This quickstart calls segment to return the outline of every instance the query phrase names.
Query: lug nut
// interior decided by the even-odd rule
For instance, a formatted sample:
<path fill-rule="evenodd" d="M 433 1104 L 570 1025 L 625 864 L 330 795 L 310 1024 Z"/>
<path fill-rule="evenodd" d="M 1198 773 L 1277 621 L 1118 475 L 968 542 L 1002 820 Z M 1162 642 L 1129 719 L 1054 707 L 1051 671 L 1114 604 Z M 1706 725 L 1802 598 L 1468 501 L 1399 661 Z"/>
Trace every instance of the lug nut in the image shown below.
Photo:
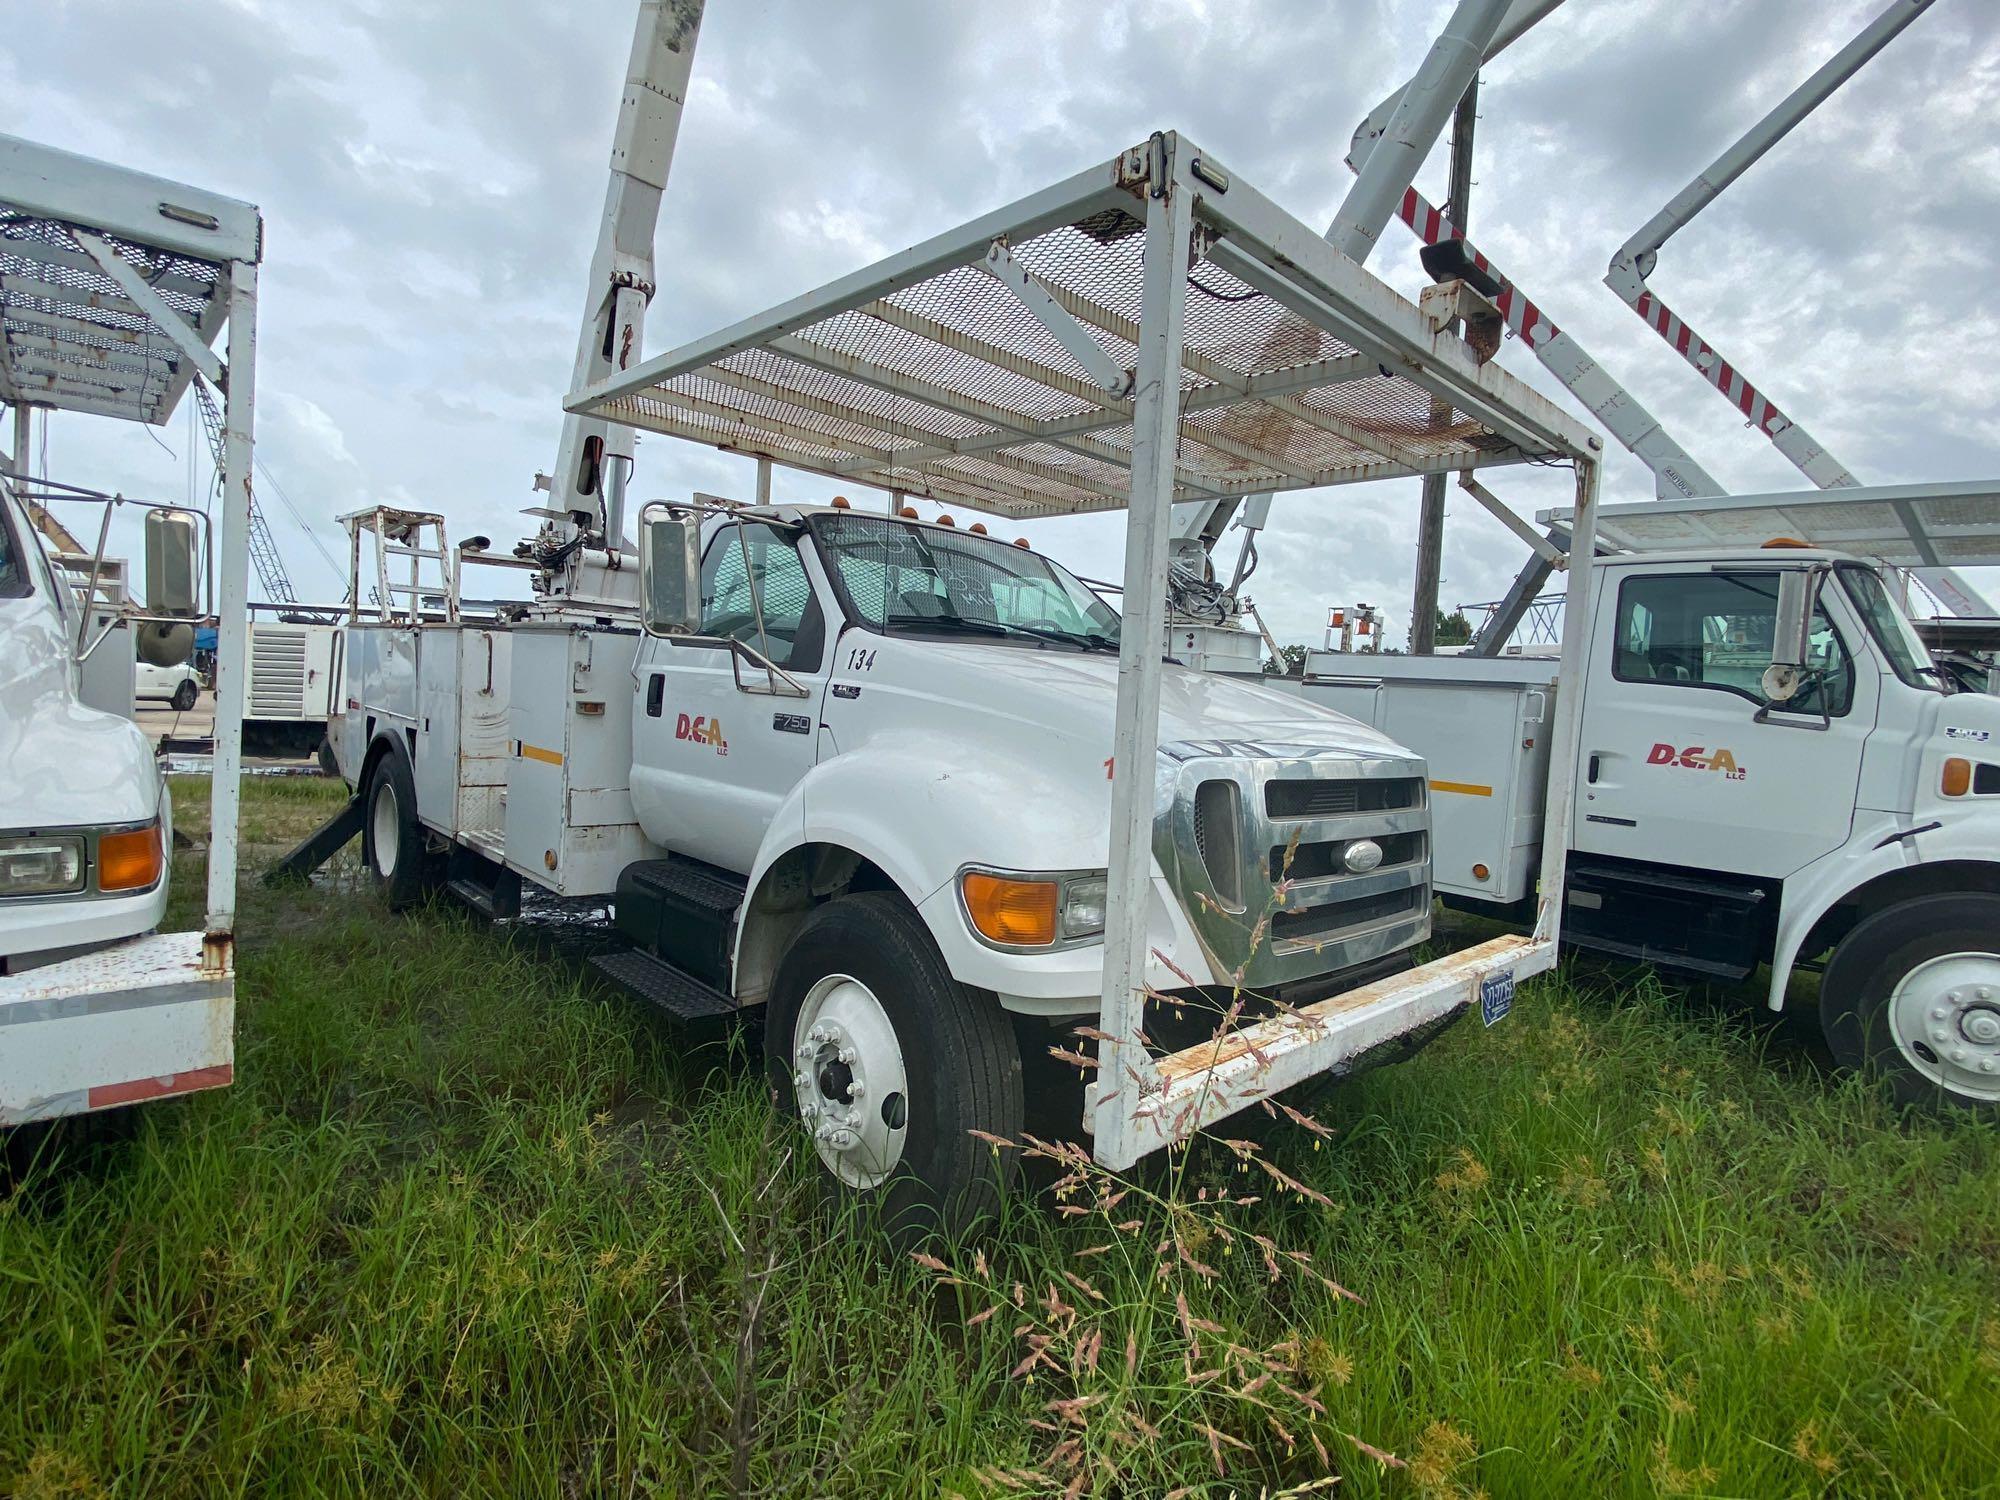
<path fill-rule="evenodd" d="M 852 1046 L 844 1046 L 839 1051 L 837 1055 L 840 1062 L 851 1065 L 856 1061 L 858 1053 Z"/>
<path fill-rule="evenodd" d="M 1953 1061 L 1958 1062 L 1964 1062 L 1968 1056 L 1967 1051 L 1963 1046 L 1952 1048 L 1950 1055 Z"/>
<path fill-rule="evenodd" d="M 1934 1007 L 1931 1013 L 1933 1019 L 1941 1021 L 1947 1019 L 1949 1012 L 1944 1006 Z"/>
<path fill-rule="evenodd" d="M 865 1082 L 857 1078 L 849 1085 L 849 1099 L 858 1099 L 862 1097 L 865 1091 Z"/>

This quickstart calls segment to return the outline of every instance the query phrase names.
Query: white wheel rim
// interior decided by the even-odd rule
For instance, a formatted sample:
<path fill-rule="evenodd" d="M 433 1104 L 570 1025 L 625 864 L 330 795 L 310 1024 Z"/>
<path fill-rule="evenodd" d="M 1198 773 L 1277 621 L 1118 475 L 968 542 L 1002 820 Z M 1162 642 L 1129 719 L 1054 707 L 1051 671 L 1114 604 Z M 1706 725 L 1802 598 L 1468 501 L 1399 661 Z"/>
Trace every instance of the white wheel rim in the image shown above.
<path fill-rule="evenodd" d="M 2000 1101 L 2000 953 L 1962 952 L 1935 957 L 1913 968 L 1896 987 L 1889 1004 L 1890 1029 L 1900 1053 L 1923 1077 L 1956 1094 L 1983 1101 Z"/>
<path fill-rule="evenodd" d="M 385 780 L 377 785 L 371 808 L 371 829 L 375 869 L 383 880 L 392 878 L 398 861 L 401 829 L 400 809 L 394 788 Z"/>
<path fill-rule="evenodd" d="M 909 1107 L 906 1068 L 897 1032 L 873 991 L 849 975 L 824 976 L 811 987 L 801 1005 L 792 1036 L 793 1080 L 799 1111 L 823 1163 L 848 1187 L 865 1190 L 880 1185 L 899 1164 L 906 1145 Z"/>

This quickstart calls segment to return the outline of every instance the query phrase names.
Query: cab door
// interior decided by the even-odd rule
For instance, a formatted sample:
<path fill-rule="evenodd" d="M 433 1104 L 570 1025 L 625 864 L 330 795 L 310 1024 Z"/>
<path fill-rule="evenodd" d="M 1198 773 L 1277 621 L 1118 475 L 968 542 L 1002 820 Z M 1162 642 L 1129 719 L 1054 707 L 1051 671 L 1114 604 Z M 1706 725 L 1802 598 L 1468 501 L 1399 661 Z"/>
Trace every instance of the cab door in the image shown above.
<path fill-rule="evenodd" d="M 675 852 L 747 875 L 778 807 L 814 764 L 820 708 L 827 672 L 825 583 L 802 529 L 764 521 L 731 521 L 715 529 L 703 553 L 701 634 L 690 637 L 648 637 L 638 653 L 632 787 L 635 810 L 649 838 Z M 732 650 L 734 640 L 764 651 L 801 688 L 803 696 Z"/>
<path fill-rule="evenodd" d="M 1738 564 L 1662 564 L 1606 570 L 1609 587 L 1599 592 L 1577 770 L 1574 846 L 1578 852 L 1778 880 L 1842 844 L 1848 836 L 1866 737 L 1873 728 L 1879 685 L 1873 672 L 1855 670 L 1862 632 L 1826 590 L 1815 616 L 1811 647 L 1817 677 L 1789 703 L 1758 718 L 1764 699 L 1759 687 L 1775 631 L 1779 568 Z"/>

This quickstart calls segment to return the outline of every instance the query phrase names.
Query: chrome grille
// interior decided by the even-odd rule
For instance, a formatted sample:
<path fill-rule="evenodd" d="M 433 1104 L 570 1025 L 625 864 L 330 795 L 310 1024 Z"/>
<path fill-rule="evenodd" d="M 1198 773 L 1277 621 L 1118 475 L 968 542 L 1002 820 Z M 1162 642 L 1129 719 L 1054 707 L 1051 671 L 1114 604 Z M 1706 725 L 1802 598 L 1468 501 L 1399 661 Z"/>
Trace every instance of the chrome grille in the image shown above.
<path fill-rule="evenodd" d="M 1429 812 L 1422 762 L 1412 756 L 1360 755 L 1339 746 L 1182 741 L 1162 746 L 1162 796 L 1156 800 L 1155 852 L 1217 971 L 1253 988 L 1278 985 L 1363 964 L 1423 940 L 1430 930 Z M 1358 874 L 1348 870 L 1344 852 L 1361 839 L 1379 845 L 1379 866 Z"/>

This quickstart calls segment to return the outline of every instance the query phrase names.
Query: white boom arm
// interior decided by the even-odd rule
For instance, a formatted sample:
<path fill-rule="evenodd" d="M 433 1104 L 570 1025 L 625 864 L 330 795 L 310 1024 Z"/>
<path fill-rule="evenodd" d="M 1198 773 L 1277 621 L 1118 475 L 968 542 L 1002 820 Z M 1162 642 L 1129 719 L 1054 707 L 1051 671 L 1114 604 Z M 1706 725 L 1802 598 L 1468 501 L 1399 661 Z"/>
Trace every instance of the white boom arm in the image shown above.
<path fill-rule="evenodd" d="M 705 0 L 642 0 L 610 158 L 610 173 L 569 391 L 611 376 L 641 357 L 645 311 L 655 287 L 653 240 L 675 146 Z M 615 553 L 622 543 L 624 485 L 633 453 L 633 429 L 596 418 L 566 415 L 551 487 L 551 509 L 590 517 L 583 530 L 596 533 L 591 540 Z M 556 523 L 562 542 L 575 537 L 573 523 Z"/>
<path fill-rule="evenodd" d="M 1647 284 L 1663 246 L 1929 7 L 1935 0 L 1897 0 L 1711 163 L 1619 248 L 1609 265 L 1604 282 L 1812 482 L 1820 488 L 1847 488 L 1860 483 L 1851 471 L 1676 314 Z M 1991 614 L 1991 609 L 1974 587 L 1955 571 L 1937 564 L 1927 540 L 1912 525 L 1911 537 L 1935 563 L 1915 573 L 1926 587 L 1958 614 Z"/>
<path fill-rule="evenodd" d="M 1460 0 L 1452 16 L 1427 53 L 1414 78 L 1396 95 L 1382 130 L 1348 158 L 1358 174 L 1325 237 L 1335 248 L 1358 264 L 1365 263 L 1381 232 L 1480 65 L 1510 7 L 1510 0 Z"/>

